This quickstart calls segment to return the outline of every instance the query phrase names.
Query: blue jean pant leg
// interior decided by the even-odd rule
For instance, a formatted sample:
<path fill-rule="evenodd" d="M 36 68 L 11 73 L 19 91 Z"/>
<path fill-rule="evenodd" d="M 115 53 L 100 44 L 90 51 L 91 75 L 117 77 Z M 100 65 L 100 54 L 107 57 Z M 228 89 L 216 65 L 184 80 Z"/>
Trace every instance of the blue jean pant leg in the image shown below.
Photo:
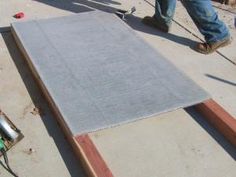
<path fill-rule="evenodd" d="M 154 15 L 155 17 L 158 21 L 160 23 L 167 26 L 169 28 L 171 26 L 171 22 L 175 12 L 176 2 L 176 0 L 156 0 L 155 3 L 156 1 L 155 10 L 155 15 Z"/>
<path fill-rule="evenodd" d="M 220 20 L 219 21 L 218 15 L 215 11 L 212 5 L 210 0 L 181 0 L 189 14 L 201 33 L 203 34 L 207 43 L 212 43 L 223 40 L 224 39 L 229 38 L 230 35 L 228 29 L 224 23 Z"/>

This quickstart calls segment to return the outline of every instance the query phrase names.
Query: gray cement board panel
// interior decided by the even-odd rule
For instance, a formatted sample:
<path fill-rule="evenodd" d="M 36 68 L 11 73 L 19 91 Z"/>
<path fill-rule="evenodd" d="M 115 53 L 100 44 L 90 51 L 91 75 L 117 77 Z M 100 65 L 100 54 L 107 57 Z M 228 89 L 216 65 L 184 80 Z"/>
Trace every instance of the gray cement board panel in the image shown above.
<path fill-rule="evenodd" d="M 209 98 L 208 94 L 204 91 L 191 80 L 177 69 L 157 52 L 140 38 L 136 34 L 133 30 L 122 21 L 114 15 L 98 11 L 94 11 L 70 16 L 56 18 L 15 23 L 12 24 L 12 29 L 19 44 L 24 50 L 27 55 L 27 59 L 32 65 L 39 78 L 40 82 L 44 85 L 61 114 L 71 133 L 75 135 L 94 131 L 130 122 L 180 108 L 196 104 Z"/>

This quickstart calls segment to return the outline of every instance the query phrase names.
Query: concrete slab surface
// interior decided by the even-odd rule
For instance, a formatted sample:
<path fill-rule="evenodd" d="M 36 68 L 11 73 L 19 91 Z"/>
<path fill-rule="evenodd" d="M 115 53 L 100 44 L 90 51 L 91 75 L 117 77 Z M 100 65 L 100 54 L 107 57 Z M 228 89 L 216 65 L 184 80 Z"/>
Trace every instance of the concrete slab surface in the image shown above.
<path fill-rule="evenodd" d="M 107 128 L 138 120 L 169 111 L 194 105 L 210 98 L 208 94 L 179 71 L 156 51 L 142 40 L 120 19 L 117 16 L 99 11 L 93 11 L 75 15 L 45 20 L 41 20 L 17 23 L 12 23 L 12 29 L 16 35 L 15 37 L 26 56 L 28 61 L 40 79 L 39 80 L 45 87 L 62 116 L 71 132 L 75 135 L 96 131 L 102 129 Z"/>
<path fill-rule="evenodd" d="M 111 129 L 93 134 L 91 136 L 102 154 L 117 175 L 123 176 L 125 171 L 130 176 L 139 176 L 138 172 L 145 177 L 145 169 L 147 175 L 158 174 L 164 174 L 168 177 L 174 177 L 188 174 L 202 177 L 206 174 L 210 176 L 235 176 L 235 150 L 208 124 L 200 116 L 189 115 L 185 112 L 180 111 L 165 115 L 164 119 L 155 118 L 120 127 L 115 129 Z M 36 85 L 33 81 L 25 64 L 19 55 L 12 55 L 18 51 L 11 38 L 4 37 L 5 40 L 0 40 L 0 78 L 0 106 L 12 119 L 15 124 L 23 131 L 26 138 L 9 151 L 10 164 L 19 175 L 30 176 L 69 176 L 76 177 L 82 175 L 77 165 L 72 165 L 78 163 L 71 152 L 71 148 L 67 145 L 52 115 L 48 111 L 46 102 L 38 95 L 39 91 Z M 170 34 L 165 34 L 149 28 L 141 24 L 141 18 L 146 15 L 153 15 L 154 9 L 143 0 L 112 0 L 94 0 L 90 1 L 84 0 L 70 0 L 62 1 L 41 0 L 40 2 L 27 0 L 0 0 L 1 27 L 8 26 L 15 20 L 12 15 L 20 10 L 26 12 L 27 19 L 34 18 L 47 18 L 51 16 L 60 16 L 74 13 L 80 9 L 81 5 L 107 11 L 114 11 L 114 7 L 128 9 L 135 5 L 137 9 L 133 17 L 128 19 L 128 23 L 141 37 L 158 50 L 176 66 L 211 94 L 216 101 L 236 118 L 236 74 L 235 67 L 217 54 L 207 56 L 199 54 L 191 49 L 199 40 L 175 24 Z M 34 107 L 40 105 L 47 116 L 34 116 L 30 113 Z M 177 8 L 175 20 L 183 18 L 181 9 Z M 0 166 L 0 176 L 7 177 L 11 176 Z M 30 155 L 26 153 L 31 146 L 37 152 Z M 183 27 L 190 27 L 189 23 L 184 20 Z M 31 129 L 28 125 L 35 125 L 36 129 Z M 35 5 L 29 7 L 28 2 Z M 32 101 L 34 105 L 28 106 Z"/>

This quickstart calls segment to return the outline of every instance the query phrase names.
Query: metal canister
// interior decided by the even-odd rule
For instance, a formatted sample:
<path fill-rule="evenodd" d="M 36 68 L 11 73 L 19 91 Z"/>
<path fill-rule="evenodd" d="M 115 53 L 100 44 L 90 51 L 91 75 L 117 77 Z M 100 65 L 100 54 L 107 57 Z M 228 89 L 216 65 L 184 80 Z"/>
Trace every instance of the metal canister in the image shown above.
<path fill-rule="evenodd" d="M 15 131 L 6 120 L 3 115 L 0 115 L 0 133 L 4 134 L 4 138 L 5 136 L 9 141 L 14 142 L 18 139 L 19 135 L 18 132 Z"/>

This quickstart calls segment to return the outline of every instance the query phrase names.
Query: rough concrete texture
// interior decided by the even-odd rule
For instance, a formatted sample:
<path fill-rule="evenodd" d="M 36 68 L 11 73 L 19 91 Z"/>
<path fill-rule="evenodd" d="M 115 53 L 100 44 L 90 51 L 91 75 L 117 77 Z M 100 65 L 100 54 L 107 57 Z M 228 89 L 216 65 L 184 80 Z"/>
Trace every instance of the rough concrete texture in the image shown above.
<path fill-rule="evenodd" d="M 159 121 L 158 117 L 106 131 L 91 136 L 109 165 L 115 173 L 122 177 L 139 176 L 138 172 L 144 176 L 141 177 L 152 177 L 159 172 L 165 177 L 188 176 L 199 177 L 206 176 L 235 177 L 235 150 L 208 124 L 198 115 L 191 116 L 184 112 L 179 111 L 166 115 Z M 129 18 L 128 23 L 141 37 L 159 51 L 181 70 L 210 93 L 216 101 L 220 104 L 236 118 L 236 73 L 235 66 L 230 63 L 218 54 L 214 54 L 207 56 L 196 53 L 190 47 L 194 46 L 198 39 L 194 37 L 183 29 L 174 23 L 171 34 L 164 34 L 141 24 L 140 20 L 144 15 L 153 15 L 154 9 L 143 0 L 117 1 L 104 0 L 98 1 L 76 0 L 59 1 L 41 0 L 41 2 L 25 0 L 20 1 L 14 0 L 1 0 L 0 11 L 1 17 L 0 21 L 1 27 L 8 25 L 13 21 L 12 15 L 18 11 L 24 11 L 28 19 L 64 15 L 74 13 L 82 4 L 84 5 L 102 10 L 114 10 L 114 7 L 127 9 L 135 5 L 137 10 L 132 18 Z M 30 95 L 37 95 L 32 98 L 38 97 L 38 90 L 30 76 L 29 72 L 20 75 L 13 61 L 22 61 L 19 56 L 15 57 L 11 57 L 5 45 L 5 41 L 13 48 L 10 50 L 16 52 L 16 47 L 12 40 L 9 39 L 0 41 L 1 58 L 0 73 L 1 80 L 0 81 L 0 106 L 12 119 L 17 126 L 22 129 L 26 138 L 9 151 L 9 156 L 11 165 L 19 174 L 27 177 L 58 176 L 71 176 L 75 177 L 79 176 L 80 171 L 76 169 L 78 165 L 72 166 L 77 162 L 70 157 L 73 155 L 70 148 L 64 145 L 66 143 L 57 127 L 53 117 L 49 116 L 49 119 L 40 119 L 40 116 L 31 116 L 31 110 L 34 106 L 27 109 L 31 99 Z M 24 153 L 30 147 L 36 148 L 40 153 L 36 153 L 32 156 Z M 183 18 L 182 12 L 177 7 L 176 20 Z M 0 176 L 9 177 L 10 175 L 1 167 L 0 172 Z M 29 92 L 28 86 L 34 87 L 37 91 Z M 25 68 L 25 64 L 20 62 L 19 68 Z M 47 106 L 44 99 L 42 99 L 39 103 Z M 231 55 L 235 54 L 235 49 L 228 51 Z M 51 126 L 46 126 L 45 120 L 49 120 Z M 184 27 L 190 27 L 189 23 L 183 22 Z M 30 129 L 28 125 L 35 125 L 36 129 Z M 22 116 L 23 112 L 26 112 L 26 116 Z M 160 121 L 162 126 L 158 126 Z M 124 171 L 128 174 L 124 176 Z M 29 9 L 28 4 L 32 5 Z M 50 154 L 47 152 L 50 148 Z M 178 166 L 181 170 L 177 170 Z"/>
<path fill-rule="evenodd" d="M 185 75 L 177 70 L 172 64 L 146 43 L 142 40 L 120 19 L 116 16 L 112 14 L 99 11 L 93 11 L 64 17 L 17 23 L 12 23 L 12 28 L 19 44 L 24 50 L 29 61 L 33 66 L 40 79 L 40 82 L 44 85 L 73 135 L 78 135 L 103 129 L 142 119 L 165 112 L 191 106 L 209 99 L 208 94 L 198 86 Z"/>
<path fill-rule="evenodd" d="M 231 6 L 230 4 L 230 6 L 225 4 L 214 2 L 212 2 L 213 6 L 218 9 L 219 9 L 233 13 L 235 13 L 236 15 L 236 7 L 235 6 Z"/>

